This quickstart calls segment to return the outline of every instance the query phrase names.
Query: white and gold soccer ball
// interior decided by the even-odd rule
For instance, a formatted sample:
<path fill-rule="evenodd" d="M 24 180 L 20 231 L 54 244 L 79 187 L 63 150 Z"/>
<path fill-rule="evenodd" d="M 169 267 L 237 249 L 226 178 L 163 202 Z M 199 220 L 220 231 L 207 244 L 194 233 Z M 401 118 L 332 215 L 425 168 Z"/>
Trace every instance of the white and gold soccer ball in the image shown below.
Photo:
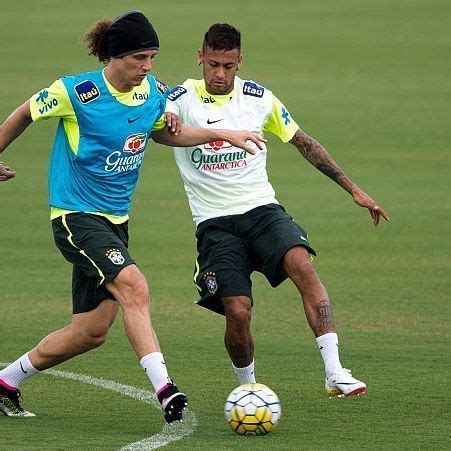
<path fill-rule="evenodd" d="M 243 435 L 250 436 L 267 434 L 275 428 L 281 416 L 281 407 L 280 402 L 276 394 L 269 388 L 262 384 L 257 383 L 242 385 L 233 390 L 228 397 L 225 406 L 225 414 L 228 422 L 233 431 L 239 435 Z"/>

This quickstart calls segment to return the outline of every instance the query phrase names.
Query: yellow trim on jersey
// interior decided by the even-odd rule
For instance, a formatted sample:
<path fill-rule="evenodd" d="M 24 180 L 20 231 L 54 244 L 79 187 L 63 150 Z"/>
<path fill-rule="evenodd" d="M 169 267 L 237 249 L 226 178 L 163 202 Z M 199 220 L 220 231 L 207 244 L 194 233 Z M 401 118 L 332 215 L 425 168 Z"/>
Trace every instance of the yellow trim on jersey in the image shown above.
<path fill-rule="evenodd" d="M 61 118 L 70 147 L 74 154 L 78 153 L 79 138 L 80 134 L 77 119 L 71 102 L 65 86 L 59 78 L 49 87 L 43 89 L 31 97 L 30 102 L 30 111 L 33 122 L 44 120 L 55 117 Z M 116 90 L 108 81 L 102 71 L 105 83 L 112 96 L 121 103 L 128 106 L 138 106 L 144 103 L 150 95 L 150 84 L 146 77 L 142 83 L 131 91 L 123 93 Z M 159 130 L 165 127 L 166 123 L 163 114 L 154 125 L 152 130 Z"/>
<path fill-rule="evenodd" d="M 107 219 L 114 224 L 121 224 L 125 222 L 129 219 L 128 215 L 123 216 L 119 216 L 113 215 L 97 212 L 85 212 L 87 213 L 105 217 Z M 72 211 L 66 210 L 51 206 L 50 220 L 52 220 L 67 214 L 78 212 L 76 211 Z"/>
<path fill-rule="evenodd" d="M 216 107 L 221 106 L 229 102 L 235 93 L 235 87 L 229 94 L 223 95 L 215 95 L 211 94 L 206 90 L 205 83 L 204 79 L 198 80 L 191 79 L 187 80 L 188 86 L 193 86 L 196 94 L 202 103 L 208 104 L 210 106 Z"/>
<path fill-rule="evenodd" d="M 62 215 L 62 222 L 69 234 L 67 238 L 70 244 L 74 247 L 84 256 L 91 262 L 98 272 L 100 277 L 101 277 L 101 281 L 99 283 L 100 286 L 105 280 L 105 277 L 103 273 L 99 267 L 96 264 L 86 253 L 86 252 L 81 249 L 75 245 L 72 239 L 73 235 L 69 228 L 67 224 L 66 218 L 66 214 Z"/>
<path fill-rule="evenodd" d="M 110 84 L 105 75 L 105 69 L 101 72 L 105 83 L 112 96 L 119 102 L 125 105 L 130 106 L 138 106 L 143 104 L 148 98 L 150 94 L 150 85 L 148 79 L 144 78 L 142 82 L 139 86 L 134 87 L 131 91 L 125 92 L 121 92 L 117 90 Z"/>
<path fill-rule="evenodd" d="M 146 77 L 139 86 L 134 87 L 132 91 L 125 92 L 121 92 L 117 90 L 110 84 L 105 75 L 105 68 L 102 72 L 103 78 L 108 89 L 113 97 L 119 102 L 125 105 L 130 106 L 138 106 L 143 104 L 148 98 L 150 94 L 151 88 L 150 83 Z M 163 114 L 154 124 L 151 131 L 155 131 L 163 129 L 166 126 L 166 122 Z"/>
<path fill-rule="evenodd" d="M 154 124 L 152 128 L 152 131 L 157 131 L 162 129 L 166 127 L 166 122 L 165 115 L 163 112 L 163 114 Z"/>
<path fill-rule="evenodd" d="M 43 89 L 31 97 L 30 102 L 30 111 L 33 122 L 44 120 L 55 117 L 61 118 L 71 150 L 77 155 L 79 140 L 79 129 L 77 119 L 71 102 L 65 86 L 60 79 L 54 82 L 50 87 Z"/>
<path fill-rule="evenodd" d="M 279 99 L 273 95 L 273 99 L 272 110 L 268 118 L 263 127 L 263 131 L 269 131 L 277 136 L 285 143 L 291 140 L 296 132 L 299 128 L 298 124 L 293 120 L 288 111 Z"/>

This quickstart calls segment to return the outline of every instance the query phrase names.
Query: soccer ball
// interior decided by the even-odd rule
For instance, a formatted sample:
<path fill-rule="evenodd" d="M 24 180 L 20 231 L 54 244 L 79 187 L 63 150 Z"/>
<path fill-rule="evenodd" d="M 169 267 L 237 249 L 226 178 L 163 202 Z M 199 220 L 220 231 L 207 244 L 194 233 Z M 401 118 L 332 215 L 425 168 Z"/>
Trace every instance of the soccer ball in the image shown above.
<path fill-rule="evenodd" d="M 225 414 L 228 422 L 233 431 L 239 435 L 243 435 L 250 436 L 267 434 L 275 428 L 281 416 L 281 407 L 280 402 L 276 394 L 269 388 L 262 384 L 255 383 L 242 385 L 233 390 L 228 397 L 225 406 Z"/>

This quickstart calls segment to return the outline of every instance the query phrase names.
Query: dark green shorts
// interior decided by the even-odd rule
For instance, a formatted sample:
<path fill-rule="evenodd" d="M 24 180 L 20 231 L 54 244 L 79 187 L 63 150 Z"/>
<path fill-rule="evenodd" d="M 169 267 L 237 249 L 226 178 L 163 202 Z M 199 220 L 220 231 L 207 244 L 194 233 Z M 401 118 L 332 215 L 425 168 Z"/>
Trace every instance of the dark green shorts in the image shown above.
<path fill-rule="evenodd" d="M 56 244 L 63 255 L 73 266 L 72 288 L 73 302 L 73 314 L 94 310 L 105 298 L 114 300 L 114 296 L 105 288 L 105 283 L 113 280 L 124 267 L 135 263 L 128 253 L 128 223 L 114 224 L 104 217 L 97 215 L 77 212 L 64 215 L 53 220 L 52 227 Z"/>
<path fill-rule="evenodd" d="M 246 296 L 252 299 L 252 284 L 250 276 L 254 270 L 263 273 L 274 288 L 284 281 L 288 277 L 281 271 L 280 263 L 286 252 L 293 247 L 300 245 L 306 248 L 312 256 L 317 254 L 307 241 L 307 234 L 279 204 L 268 204 L 251 210 L 243 214 L 226 216 L 210 219 L 199 224 L 196 232 L 198 257 L 196 263 L 194 281 L 201 297 L 197 304 L 221 314 L 225 314 L 221 298 L 228 296 Z"/>

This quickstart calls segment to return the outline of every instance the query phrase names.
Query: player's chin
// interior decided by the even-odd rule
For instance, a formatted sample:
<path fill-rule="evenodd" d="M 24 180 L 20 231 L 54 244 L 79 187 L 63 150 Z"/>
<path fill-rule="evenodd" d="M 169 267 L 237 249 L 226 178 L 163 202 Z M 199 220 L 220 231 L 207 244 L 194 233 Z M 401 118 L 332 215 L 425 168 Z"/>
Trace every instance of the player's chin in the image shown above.
<path fill-rule="evenodd" d="M 227 85 L 223 83 L 213 82 L 211 85 L 212 94 L 215 95 L 221 95 L 226 93 L 228 89 L 228 87 Z"/>
<path fill-rule="evenodd" d="M 140 75 L 136 77 L 137 78 L 133 80 L 132 83 L 133 86 L 137 86 L 141 85 L 141 84 L 146 77 L 146 75 Z"/>

